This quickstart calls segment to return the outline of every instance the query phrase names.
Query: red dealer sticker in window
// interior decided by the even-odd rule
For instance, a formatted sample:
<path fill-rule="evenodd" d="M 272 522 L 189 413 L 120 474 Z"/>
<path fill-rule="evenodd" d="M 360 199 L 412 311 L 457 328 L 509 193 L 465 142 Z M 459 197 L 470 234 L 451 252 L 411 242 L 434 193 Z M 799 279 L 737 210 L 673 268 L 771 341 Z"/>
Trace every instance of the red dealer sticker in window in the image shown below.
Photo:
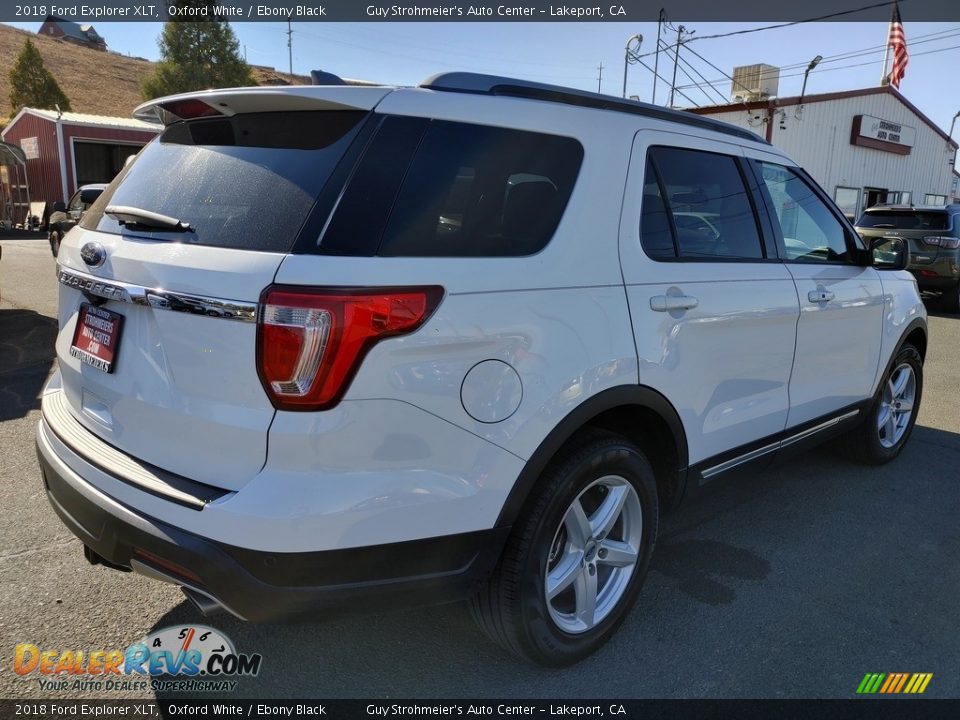
<path fill-rule="evenodd" d="M 112 373 L 121 334 L 123 315 L 85 303 L 80 306 L 76 329 L 70 350 L 70 354 L 82 362 L 106 373 Z"/>

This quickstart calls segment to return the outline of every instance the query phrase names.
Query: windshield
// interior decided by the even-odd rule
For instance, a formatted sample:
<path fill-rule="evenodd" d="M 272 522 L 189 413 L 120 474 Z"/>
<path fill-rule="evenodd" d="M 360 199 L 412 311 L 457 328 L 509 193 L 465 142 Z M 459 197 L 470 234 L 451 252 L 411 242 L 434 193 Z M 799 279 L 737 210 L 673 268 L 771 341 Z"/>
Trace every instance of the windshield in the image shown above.
<path fill-rule="evenodd" d="M 866 211 L 856 223 L 856 227 L 867 228 L 930 231 L 939 231 L 949 229 L 949 217 L 946 212 L 930 211 L 914 211 L 908 210 L 898 211 L 885 210 L 881 211 Z"/>
<path fill-rule="evenodd" d="M 346 150 L 366 113 L 359 110 L 243 114 L 228 118 L 207 118 L 175 123 L 142 150 L 135 160 L 118 176 L 86 214 L 82 226 L 108 233 L 193 244 L 274 252 L 288 252 L 317 197 Z M 184 233 L 161 227 L 121 224 L 117 216 L 103 212 L 110 205 L 177 219 L 191 226 L 193 232 Z"/>

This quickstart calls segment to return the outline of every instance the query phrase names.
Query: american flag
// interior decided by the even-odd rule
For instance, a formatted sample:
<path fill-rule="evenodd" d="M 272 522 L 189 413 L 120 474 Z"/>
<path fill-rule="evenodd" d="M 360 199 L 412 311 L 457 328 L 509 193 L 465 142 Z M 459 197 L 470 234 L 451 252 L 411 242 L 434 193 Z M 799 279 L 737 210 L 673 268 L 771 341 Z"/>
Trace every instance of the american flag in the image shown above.
<path fill-rule="evenodd" d="M 906 40 L 899 11 L 898 5 L 894 3 L 889 30 L 888 44 L 893 50 L 893 63 L 889 79 L 890 84 L 898 89 L 909 61 Z"/>

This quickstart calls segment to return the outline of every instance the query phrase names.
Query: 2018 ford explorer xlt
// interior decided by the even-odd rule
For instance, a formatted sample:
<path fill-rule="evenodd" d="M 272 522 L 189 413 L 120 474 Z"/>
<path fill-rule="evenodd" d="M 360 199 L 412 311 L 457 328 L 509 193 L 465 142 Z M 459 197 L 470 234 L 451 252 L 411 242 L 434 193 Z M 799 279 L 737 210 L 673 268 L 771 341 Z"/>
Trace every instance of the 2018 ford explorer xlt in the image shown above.
<path fill-rule="evenodd" d="M 60 296 L 59 370 L 44 392 L 37 448 L 52 507 L 86 546 L 88 559 L 179 584 L 200 606 L 259 621 L 344 603 L 469 600 L 475 617 L 492 637 L 521 656 L 549 665 L 569 665 L 594 650 L 612 634 L 638 596 L 654 548 L 659 514 L 720 475 L 832 437 L 867 463 L 894 459 L 909 438 L 921 397 L 927 322 L 902 242 L 880 238 L 868 248 L 817 185 L 788 158 L 749 132 L 697 116 L 566 89 L 480 75 L 448 73 L 414 88 L 298 87 L 211 91 L 152 101 L 137 112 L 166 126 L 110 186 L 64 239 L 58 261 Z"/>

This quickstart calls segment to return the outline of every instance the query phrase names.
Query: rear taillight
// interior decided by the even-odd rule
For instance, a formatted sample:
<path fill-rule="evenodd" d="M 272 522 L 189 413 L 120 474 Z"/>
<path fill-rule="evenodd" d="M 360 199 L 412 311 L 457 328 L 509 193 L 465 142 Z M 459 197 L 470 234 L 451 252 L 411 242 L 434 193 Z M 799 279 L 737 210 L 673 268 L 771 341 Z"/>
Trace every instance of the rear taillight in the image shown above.
<path fill-rule="evenodd" d="M 288 410 L 321 410 L 334 406 L 343 395 L 366 353 L 381 339 L 413 332 L 425 322 L 442 298 L 443 289 L 436 286 L 409 288 L 354 289 L 308 288 L 289 286 L 270 286 L 262 293 L 258 329 L 257 349 L 258 371 L 264 388 L 276 408 Z"/>
<path fill-rule="evenodd" d="M 960 246 L 960 238 L 945 236 L 932 236 L 923 238 L 923 243 L 930 246 L 936 246 L 945 249 L 958 249 Z"/>

